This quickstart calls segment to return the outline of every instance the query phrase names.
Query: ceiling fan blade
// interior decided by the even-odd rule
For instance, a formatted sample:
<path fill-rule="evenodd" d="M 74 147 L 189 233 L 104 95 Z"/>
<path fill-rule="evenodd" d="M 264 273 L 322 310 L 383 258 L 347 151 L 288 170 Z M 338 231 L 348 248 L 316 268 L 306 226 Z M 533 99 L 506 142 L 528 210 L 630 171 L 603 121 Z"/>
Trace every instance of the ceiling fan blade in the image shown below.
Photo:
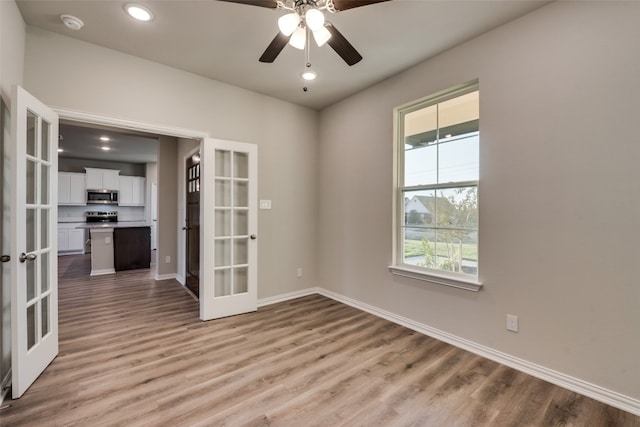
<path fill-rule="evenodd" d="M 333 0 L 334 5 L 336 10 L 342 11 L 354 8 L 387 1 L 391 0 Z"/>
<path fill-rule="evenodd" d="M 262 55 L 259 59 L 260 62 L 270 63 L 274 62 L 274 61 L 287 44 L 291 36 L 286 36 L 279 32 L 268 46 Z"/>
<path fill-rule="evenodd" d="M 277 8 L 277 1 L 275 0 L 218 0 L 220 1 L 243 4 L 248 5 L 264 7 L 273 9 Z"/>
<path fill-rule="evenodd" d="M 331 38 L 327 42 L 336 53 L 350 66 L 354 65 L 363 59 L 361 55 L 357 51 L 335 27 L 328 22 L 324 25 L 331 34 Z"/>

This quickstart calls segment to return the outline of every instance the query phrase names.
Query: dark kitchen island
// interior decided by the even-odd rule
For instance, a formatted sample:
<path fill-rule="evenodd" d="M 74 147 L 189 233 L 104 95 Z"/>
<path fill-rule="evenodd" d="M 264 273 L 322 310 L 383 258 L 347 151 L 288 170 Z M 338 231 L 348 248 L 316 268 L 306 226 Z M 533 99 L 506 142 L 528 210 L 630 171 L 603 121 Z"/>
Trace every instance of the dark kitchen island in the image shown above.
<path fill-rule="evenodd" d="M 91 237 L 91 262 L 92 266 L 91 275 L 113 274 L 118 271 L 149 268 L 151 253 L 150 243 L 151 227 L 144 222 L 116 222 L 92 224 L 84 224 L 75 228 L 89 229 Z"/>
<path fill-rule="evenodd" d="M 151 232 L 149 226 L 139 227 L 114 228 L 113 234 L 114 250 L 114 268 L 116 272 L 120 271 L 138 269 L 150 268 L 150 262 L 151 258 L 150 249 L 150 238 Z"/>

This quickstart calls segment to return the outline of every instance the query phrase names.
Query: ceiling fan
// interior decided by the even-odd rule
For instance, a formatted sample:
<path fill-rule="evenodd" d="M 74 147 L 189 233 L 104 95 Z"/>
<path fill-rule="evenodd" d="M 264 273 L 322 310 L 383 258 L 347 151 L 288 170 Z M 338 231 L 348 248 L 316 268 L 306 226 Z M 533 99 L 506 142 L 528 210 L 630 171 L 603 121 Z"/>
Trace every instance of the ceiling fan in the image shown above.
<path fill-rule="evenodd" d="M 308 47 L 308 40 L 311 33 L 317 45 L 321 46 L 326 43 L 350 66 L 362 61 L 362 57 L 358 52 L 340 32 L 329 22 L 325 21 L 322 10 L 333 13 L 367 5 L 383 2 L 389 0 L 221 0 L 224 1 L 288 11 L 291 12 L 280 17 L 278 23 L 280 31 L 271 42 L 259 59 L 259 62 L 272 63 L 288 43 L 301 51 Z"/>

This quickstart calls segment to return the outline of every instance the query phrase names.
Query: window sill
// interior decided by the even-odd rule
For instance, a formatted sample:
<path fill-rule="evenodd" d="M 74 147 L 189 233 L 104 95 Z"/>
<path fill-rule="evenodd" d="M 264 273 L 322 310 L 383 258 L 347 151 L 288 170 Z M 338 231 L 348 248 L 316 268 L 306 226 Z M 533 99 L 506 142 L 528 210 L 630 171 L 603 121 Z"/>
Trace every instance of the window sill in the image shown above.
<path fill-rule="evenodd" d="M 392 274 L 432 283 L 461 289 L 470 291 L 477 292 L 482 288 L 483 284 L 474 280 L 469 280 L 461 278 L 435 274 L 430 272 L 428 273 L 422 270 L 403 266 L 390 266 L 388 267 Z"/>

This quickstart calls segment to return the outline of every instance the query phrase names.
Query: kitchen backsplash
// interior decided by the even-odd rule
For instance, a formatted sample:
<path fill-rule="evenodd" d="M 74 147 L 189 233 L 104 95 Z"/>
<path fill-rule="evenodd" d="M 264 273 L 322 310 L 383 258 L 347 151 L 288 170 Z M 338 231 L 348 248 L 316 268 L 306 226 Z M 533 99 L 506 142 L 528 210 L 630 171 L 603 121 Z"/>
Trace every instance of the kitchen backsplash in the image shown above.
<path fill-rule="evenodd" d="M 145 209 L 143 206 L 137 207 L 133 207 L 107 206 L 109 205 L 102 206 L 99 205 L 95 206 L 58 206 L 58 222 L 85 222 L 87 211 L 118 211 L 118 221 L 145 221 Z"/>

